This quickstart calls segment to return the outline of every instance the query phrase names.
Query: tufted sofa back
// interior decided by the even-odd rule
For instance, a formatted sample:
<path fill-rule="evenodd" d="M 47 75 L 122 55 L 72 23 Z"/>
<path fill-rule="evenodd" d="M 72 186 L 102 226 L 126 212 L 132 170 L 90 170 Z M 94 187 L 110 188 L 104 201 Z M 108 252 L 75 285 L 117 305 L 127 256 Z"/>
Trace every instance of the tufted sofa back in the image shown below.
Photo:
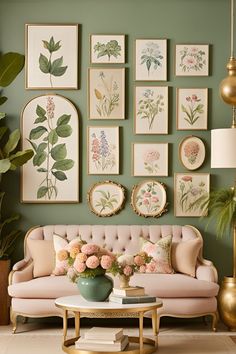
<path fill-rule="evenodd" d="M 57 234 L 70 241 L 74 238 L 80 235 L 83 240 L 103 246 L 116 253 L 122 253 L 133 254 L 139 252 L 139 237 L 141 236 L 154 242 L 166 236 L 171 235 L 173 236 L 173 242 L 184 242 L 196 238 L 202 239 L 200 232 L 194 227 L 190 226 L 168 225 L 48 225 L 32 228 L 27 234 L 25 240 L 25 255 L 30 256 L 27 244 L 27 239 L 48 240 L 53 240 L 53 233 Z"/>

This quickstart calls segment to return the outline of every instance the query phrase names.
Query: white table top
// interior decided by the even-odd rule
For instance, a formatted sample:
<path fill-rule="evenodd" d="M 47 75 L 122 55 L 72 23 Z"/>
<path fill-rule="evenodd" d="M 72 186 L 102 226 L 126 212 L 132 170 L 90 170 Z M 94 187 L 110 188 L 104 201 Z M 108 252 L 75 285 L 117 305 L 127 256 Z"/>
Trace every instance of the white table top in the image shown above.
<path fill-rule="evenodd" d="M 81 312 L 87 312 L 95 310 L 100 311 L 104 310 L 106 312 L 110 312 L 118 310 L 133 310 L 135 313 L 135 310 L 140 311 L 138 310 L 144 309 L 147 311 L 152 309 L 157 308 L 162 306 L 162 301 L 158 297 L 156 302 L 149 303 L 127 304 L 121 304 L 107 301 L 103 302 L 93 302 L 85 300 L 82 296 L 78 295 L 68 296 L 57 298 L 55 301 L 56 306 L 66 309 L 70 310 L 77 310 Z"/>

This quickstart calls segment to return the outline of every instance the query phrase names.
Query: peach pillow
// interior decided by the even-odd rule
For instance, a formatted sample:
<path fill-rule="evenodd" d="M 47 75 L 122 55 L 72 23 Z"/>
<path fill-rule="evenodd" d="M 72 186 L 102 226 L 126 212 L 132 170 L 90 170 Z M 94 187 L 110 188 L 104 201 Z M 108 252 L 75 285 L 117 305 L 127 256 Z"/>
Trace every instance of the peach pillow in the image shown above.
<path fill-rule="evenodd" d="M 170 274 L 174 272 L 174 271 L 171 265 L 171 251 L 172 237 L 173 236 L 169 235 L 167 236 L 162 238 L 158 241 L 155 243 L 141 237 L 140 240 L 142 244 L 141 249 L 141 251 L 145 251 L 148 255 L 153 257 L 153 260 L 148 264 L 146 266 L 145 272 L 148 273 L 159 273 Z"/>
<path fill-rule="evenodd" d="M 52 240 L 35 240 L 29 239 L 27 243 L 34 265 L 33 271 L 33 275 L 35 278 L 38 277 L 47 276 L 51 274 L 54 268 L 55 258 L 55 254 Z"/>
<path fill-rule="evenodd" d="M 178 272 L 195 277 L 196 271 L 196 264 L 198 255 L 202 245 L 202 241 L 201 240 L 196 238 L 188 241 L 172 243 L 172 252 L 171 250 L 172 265 L 175 271 Z"/>

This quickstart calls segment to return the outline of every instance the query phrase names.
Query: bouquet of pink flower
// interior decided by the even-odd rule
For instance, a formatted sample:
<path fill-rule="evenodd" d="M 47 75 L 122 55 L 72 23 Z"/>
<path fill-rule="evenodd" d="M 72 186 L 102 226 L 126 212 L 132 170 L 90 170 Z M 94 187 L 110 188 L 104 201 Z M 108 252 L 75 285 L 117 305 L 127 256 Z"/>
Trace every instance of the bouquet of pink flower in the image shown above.
<path fill-rule="evenodd" d="M 91 243 L 87 243 L 80 238 L 76 238 L 69 243 L 64 249 L 60 250 L 57 254 L 57 259 L 63 262 L 64 271 L 72 282 L 77 282 L 79 277 L 93 278 L 99 275 L 105 274 L 111 267 L 115 259 L 115 255 L 103 248 L 95 244 Z"/>
<path fill-rule="evenodd" d="M 113 275 L 124 275 L 128 277 L 132 276 L 135 272 L 140 272 L 145 273 L 146 269 L 146 264 L 150 263 L 152 259 L 151 255 L 150 257 L 146 252 L 139 252 L 138 254 L 132 255 L 125 254 L 123 255 L 117 255 L 115 260 L 112 263 L 112 265 L 109 270 Z"/>

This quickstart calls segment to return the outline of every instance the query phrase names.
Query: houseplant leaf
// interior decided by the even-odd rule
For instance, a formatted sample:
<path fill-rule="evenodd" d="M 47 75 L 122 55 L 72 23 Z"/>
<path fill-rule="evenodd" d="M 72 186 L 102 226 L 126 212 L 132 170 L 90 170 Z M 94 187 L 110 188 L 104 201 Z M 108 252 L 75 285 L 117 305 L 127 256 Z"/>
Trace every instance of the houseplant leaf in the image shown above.
<path fill-rule="evenodd" d="M 11 84 L 12 80 L 13 81 L 23 68 L 25 59 L 24 60 L 24 55 L 19 54 L 19 53 L 10 52 L 5 54 L 0 57 L 0 86 L 5 87 Z"/>

